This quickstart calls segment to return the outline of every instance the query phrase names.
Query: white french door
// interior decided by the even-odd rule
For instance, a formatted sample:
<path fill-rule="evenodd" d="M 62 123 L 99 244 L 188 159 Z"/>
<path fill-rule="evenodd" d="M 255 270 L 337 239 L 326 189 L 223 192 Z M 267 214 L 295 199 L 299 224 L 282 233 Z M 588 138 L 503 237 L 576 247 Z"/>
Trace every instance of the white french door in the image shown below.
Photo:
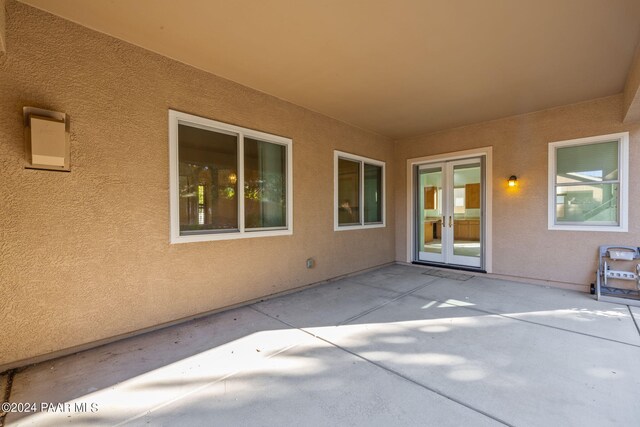
<path fill-rule="evenodd" d="M 479 268 L 483 267 L 484 194 L 484 166 L 481 158 L 469 158 L 471 159 L 456 160 L 419 165 L 417 169 L 418 188 L 416 212 L 417 250 L 417 259 L 422 261 Z"/>

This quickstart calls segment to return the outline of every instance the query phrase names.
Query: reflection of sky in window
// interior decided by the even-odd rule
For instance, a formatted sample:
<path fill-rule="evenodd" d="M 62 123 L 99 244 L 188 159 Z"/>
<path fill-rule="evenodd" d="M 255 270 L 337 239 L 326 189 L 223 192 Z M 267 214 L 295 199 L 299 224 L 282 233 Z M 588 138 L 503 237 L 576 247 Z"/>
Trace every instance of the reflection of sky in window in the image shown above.
<path fill-rule="evenodd" d="M 594 181 L 602 181 L 603 177 L 603 171 L 601 170 L 592 170 L 592 171 L 570 172 L 566 174 L 569 175 L 585 180 Z"/>

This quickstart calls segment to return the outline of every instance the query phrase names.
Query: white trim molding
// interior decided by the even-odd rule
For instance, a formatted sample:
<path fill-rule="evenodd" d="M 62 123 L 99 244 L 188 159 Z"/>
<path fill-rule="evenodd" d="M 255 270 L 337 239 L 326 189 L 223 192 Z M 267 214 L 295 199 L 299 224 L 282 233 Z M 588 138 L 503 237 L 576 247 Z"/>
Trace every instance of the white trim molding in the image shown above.
<path fill-rule="evenodd" d="M 293 171 L 292 140 L 287 138 L 241 127 L 169 109 L 169 119 L 170 205 L 170 243 L 184 243 L 262 237 L 293 235 Z M 197 234 L 181 234 L 180 229 L 179 184 L 178 128 L 180 124 L 221 133 L 231 134 L 237 136 L 238 150 L 237 186 L 238 208 L 238 229 L 229 231 L 211 232 L 205 232 Z M 245 229 L 244 218 L 244 137 L 284 146 L 286 150 L 286 227 L 274 229 Z"/>
<path fill-rule="evenodd" d="M 548 143 L 548 230 L 604 232 L 628 232 L 629 184 L 629 132 L 617 133 Z M 617 182 L 619 186 L 618 215 L 618 224 L 579 223 L 569 224 L 556 223 L 556 176 L 557 162 L 556 153 L 558 148 L 604 143 L 618 141 L 618 178 Z"/>
<path fill-rule="evenodd" d="M 477 157 L 484 157 L 485 161 L 485 207 L 484 214 L 485 232 L 483 269 L 488 273 L 492 273 L 492 207 L 493 161 L 492 157 L 493 153 L 493 146 L 479 148 L 408 159 L 406 165 L 407 170 L 406 217 L 407 222 L 406 233 L 406 261 L 409 263 L 415 261 L 414 256 L 416 252 L 415 243 L 415 226 L 416 222 L 414 217 L 415 211 L 415 194 L 414 169 L 418 166 L 422 164 L 451 161 Z"/>
<path fill-rule="evenodd" d="M 6 0 L 0 0 L 0 56 L 6 53 Z"/>
<path fill-rule="evenodd" d="M 358 230 L 370 228 L 381 228 L 386 227 L 386 164 L 385 162 L 345 152 L 334 150 L 334 231 Z M 338 194 L 339 186 L 338 171 L 339 159 L 351 160 L 359 163 L 360 170 L 359 175 L 360 182 L 359 201 L 360 205 L 359 214 L 359 224 L 349 225 L 339 225 L 339 201 Z M 381 201 L 382 205 L 381 213 L 382 217 L 382 221 L 378 222 L 366 223 L 364 220 L 364 165 L 366 164 L 381 167 L 382 175 L 381 187 L 382 191 Z"/>

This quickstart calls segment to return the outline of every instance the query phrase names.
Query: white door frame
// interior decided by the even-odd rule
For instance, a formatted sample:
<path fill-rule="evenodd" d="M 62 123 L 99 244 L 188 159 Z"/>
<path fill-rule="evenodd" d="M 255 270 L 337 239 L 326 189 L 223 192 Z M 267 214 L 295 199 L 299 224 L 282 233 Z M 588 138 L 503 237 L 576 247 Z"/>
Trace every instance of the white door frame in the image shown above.
<path fill-rule="evenodd" d="M 484 268 L 487 273 L 492 273 L 492 186 L 493 182 L 492 177 L 492 146 L 480 148 L 409 159 L 407 161 L 407 230 L 406 261 L 410 263 L 415 261 L 414 256 L 416 252 L 415 241 L 416 224 L 415 211 L 415 193 L 416 189 L 414 179 L 414 170 L 418 165 L 426 163 L 431 163 L 462 159 L 473 157 L 485 157 L 485 208 L 484 213 L 485 217 L 484 260 Z"/>
<path fill-rule="evenodd" d="M 420 248 L 413 253 L 417 254 L 416 261 L 434 262 L 443 264 L 474 268 L 483 268 L 484 258 L 484 245 L 482 245 L 482 249 L 480 257 L 456 255 L 454 250 L 455 244 L 454 230 L 451 224 L 451 219 L 455 217 L 454 208 L 454 171 L 457 166 L 468 164 L 477 164 L 480 168 L 486 156 L 477 156 L 462 159 L 420 164 L 415 167 L 419 179 L 421 170 L 435 170 L 439 169 L 441 172 L 441 185 L 442 193 L 440 218 L 442 218 L 441 250 L 439 254 L 423 252 Z M 480 219 L 484 222 L 485 203 L 483 199 Z M 484 171 L 487 167 L 482 167 L 482 169 L 480 181 L 484 187 Z M 418 193 L 414 193 L 414 197 L 419 195 L 422 190 L 422 184 L 418 183 Z M 449 226 L 446 225 L 446 217 L 449 217 Z M 418 235 L 418 241 L 422 242 L 422 236 Z M 485 239 L 483 231 L 481 241 Z M 415 183 L 416 176 L 413 176 L 413 182 Z"/>

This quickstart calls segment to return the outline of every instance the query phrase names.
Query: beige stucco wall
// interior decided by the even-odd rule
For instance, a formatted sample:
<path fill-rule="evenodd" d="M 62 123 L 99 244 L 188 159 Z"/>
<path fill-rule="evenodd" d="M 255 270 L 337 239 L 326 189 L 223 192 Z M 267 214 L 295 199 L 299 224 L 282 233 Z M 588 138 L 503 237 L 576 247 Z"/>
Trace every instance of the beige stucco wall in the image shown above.
<path fill-rule="evenodd" d="M 394 180 L 387 180 L 387 228 L 357 231 L 333 232 L 333 149 L 387 161 L 387 176 L 394 177 L 392 141 L 358 129 L 12 1 L 7 2 L 7 54 L 0 68 L 0 284 L 0 366 L 144 328 L 394 261 Z M 168 108 L 293 138 L 294 236 L 169 245 Z M 24 161 L 22 106 L 32 106 L 66 112 L 71 120 L 71 173 L 25 170 Z M 305 269 L 305 259 L 315 257 L 317 264 L 314 269 Z"/>
<path fill-rule="evenodd" d="M 623 121 L 627 123 L 640 120 L 640 44 L 638 44 L 631 66 L 629 70 L 624 90 Z"/>
<path fill-rule="evenodd" d="M 637 208 L 640 195 L 640 125 L 622 125 L 623 94 L 615 96 L 592 101 L 445 131 L 425 136 L 398 141 L 395 148 L 396 228 L 396 260 L 406 261 L 407 255 L 407 159 L 488 146 L 493 146 L 493 273 L 504 275 L 588 286 L 595 278 L 598 245 L 608 244 L 640 245 L 640 212 Z M 548 142 L 614 133 L 630 130 L 630 186 L 629 233 L 551 231 L 547 230 L 548 167 Z M 509 191 L 506 180 L 512 173 L 518 176 L 518 191 Z"/>

